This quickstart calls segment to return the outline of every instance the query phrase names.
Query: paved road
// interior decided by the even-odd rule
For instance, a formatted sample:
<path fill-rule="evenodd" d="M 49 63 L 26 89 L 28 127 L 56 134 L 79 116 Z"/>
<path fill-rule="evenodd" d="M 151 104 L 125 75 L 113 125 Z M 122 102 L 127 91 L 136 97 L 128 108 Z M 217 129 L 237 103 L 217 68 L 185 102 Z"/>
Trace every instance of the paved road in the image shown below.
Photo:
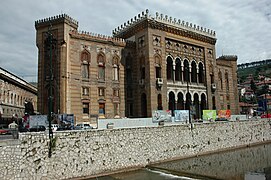
<path fill-rule="evenodd" d="M 12 135 L 10 134 L 3 134 L 5 135 L 0 135 L 0 142 L 1 140 L 14 139 Z"/>

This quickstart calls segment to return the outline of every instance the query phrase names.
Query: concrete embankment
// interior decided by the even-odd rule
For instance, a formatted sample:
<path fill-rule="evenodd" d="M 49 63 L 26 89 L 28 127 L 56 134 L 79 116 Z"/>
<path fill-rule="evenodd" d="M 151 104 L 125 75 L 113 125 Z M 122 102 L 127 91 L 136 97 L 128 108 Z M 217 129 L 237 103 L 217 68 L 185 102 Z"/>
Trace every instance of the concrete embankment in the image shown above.
<path fill-rule="evenodd" d="M 115 129 L 95 130 L 83 131 L 68 131 L 58 132 L 54 134 L 52 153 L 52 157 L 48 158 L 48 146 L 49 138 L 47 133 L 26 133 L 20 134 L 19 139 L 16 143 L 1 144 L 0 149 L 1 154 L 0 173 L 0 179 L 66 179 L 80 177 L 88 177 L 130 168 L 141 167 L 154 163 L 217 151 L 260 143 L 265 143 L 271 140 L 271 128 L 269 119 L 256 120 L 194 124 L 192 130 L 190 125 L 180 125 L 157 127 L 150 127 Z"/>

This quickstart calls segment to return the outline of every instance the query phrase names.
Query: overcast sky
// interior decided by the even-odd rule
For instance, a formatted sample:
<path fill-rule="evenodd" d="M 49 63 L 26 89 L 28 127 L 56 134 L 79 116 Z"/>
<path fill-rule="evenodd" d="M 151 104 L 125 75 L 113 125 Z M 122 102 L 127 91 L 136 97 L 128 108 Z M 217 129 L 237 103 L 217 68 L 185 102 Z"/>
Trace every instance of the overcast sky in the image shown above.
<path fill-rule="evenodd" d="M 65 13 L 78 21 L 80 30 L 107 35 L 112 35 L 112 30 L 129 20 L 139 13 L 148 9 L 154 17 L 156 12 L 199 25 L 216 31 L 216 36 L 217 40 L 216 47 L 216 53 L 217 57 L 223 55 L 238 55 L 238 64 L 268 59 L 271 59 L 271 0 L 157 0 L 153 1 L 139 0 L 24 0 L 0 0 L 0 22 L 1 26 L 0 35 L 0 66 L 14 74 L 28 81 L 37 81 L 38 55 L 35 40 L 35 31 L 34 22 L 37 20 Z"/>

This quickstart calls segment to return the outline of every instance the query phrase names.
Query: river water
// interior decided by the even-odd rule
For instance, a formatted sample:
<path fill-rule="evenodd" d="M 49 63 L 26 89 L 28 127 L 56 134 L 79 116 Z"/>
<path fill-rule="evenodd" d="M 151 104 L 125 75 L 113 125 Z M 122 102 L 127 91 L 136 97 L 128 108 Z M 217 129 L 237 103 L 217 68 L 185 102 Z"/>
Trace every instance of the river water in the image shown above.
<path fill-rule="evenodd" d="M 124 180 L 170 180 L 172 179 L 189 180 L 203 179 L 210 180 L 224 179 L 229 180 L 271 180 L 271 144 L 262 145 L 256 146 L 240 149 L 212 154 L 179 160 L 149 166 L 145 168 L 139 170 L 100 177 L 94 178 L 92 179 L 101 180 L 117 180 L 115 179 Z"/>

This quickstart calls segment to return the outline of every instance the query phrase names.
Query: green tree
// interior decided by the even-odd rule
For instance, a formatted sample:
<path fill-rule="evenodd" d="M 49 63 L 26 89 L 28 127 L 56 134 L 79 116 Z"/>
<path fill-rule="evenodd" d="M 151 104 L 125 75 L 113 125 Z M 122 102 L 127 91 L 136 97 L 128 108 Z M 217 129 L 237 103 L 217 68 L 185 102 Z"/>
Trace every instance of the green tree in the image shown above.
<path fill-rule="evenodd" d="M 257 87 L 253 79 L 252 79 L 250 83 L 250 88 L 253 90 L 254 94 L 256 93 L 257 89 Z"/>

